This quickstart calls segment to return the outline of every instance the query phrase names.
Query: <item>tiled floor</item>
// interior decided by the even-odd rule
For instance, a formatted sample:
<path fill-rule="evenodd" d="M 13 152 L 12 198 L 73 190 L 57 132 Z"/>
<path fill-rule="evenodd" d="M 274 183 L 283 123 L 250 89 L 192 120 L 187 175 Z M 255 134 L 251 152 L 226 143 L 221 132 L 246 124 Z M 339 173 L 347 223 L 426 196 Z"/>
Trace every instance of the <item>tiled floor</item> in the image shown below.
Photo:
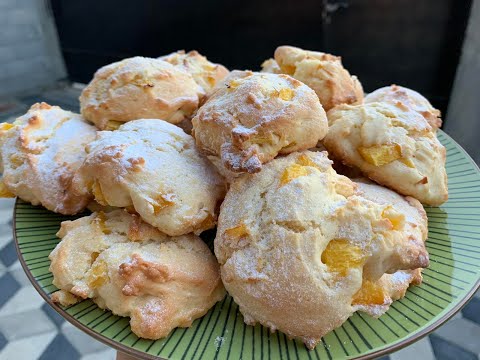
<path fill-rule="evenodd" d="M 68 360 L 107 360 L 115 358 L 115 351 L 84 334 L 64 320 L 43 301 L 29 282 L 17 259 L 11 229 L 13 200 L 0 199 L 0 360 L 36 360 Z M 478 360 L 480 355 L 480 295 L 478 292 L 475 297 L 461 312 L 434 333 L 406 348 L 390 355 L 383 359 L 402 360 L 430 359 L 449 360 Z M 37 96 L 30 96 L 26 98 L 14 99 L 0 105 L 0 122 L 12 119 L 26 111 L 29 105 L 37 101 L 46 101 L 52 105 L 59 105 L 68 110 L 78 111 L 78 89 L 68 88 L 50 91 Z"/>

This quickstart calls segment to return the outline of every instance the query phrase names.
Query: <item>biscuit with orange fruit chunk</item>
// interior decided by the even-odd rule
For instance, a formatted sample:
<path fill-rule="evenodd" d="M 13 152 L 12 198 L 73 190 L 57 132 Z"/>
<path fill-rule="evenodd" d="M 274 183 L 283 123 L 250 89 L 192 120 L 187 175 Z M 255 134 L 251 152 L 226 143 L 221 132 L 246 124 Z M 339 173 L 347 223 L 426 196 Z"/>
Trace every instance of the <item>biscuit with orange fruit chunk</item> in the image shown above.
<path fill-rule="evenodd" d="M 261 64 L 262 69 L 261 72 L 265 72 L 270 73 L 280 74 L 282 73 L 280 68 L 277 62 L 272 58 L 270 58 L 266 60 Z"/>
<path fill-rule="evenodd" d="M 202 87 L 207 97 L 214 89 L 229 73 L 228 69 L 222 65 L 210 62 L 206 57 L 194 50 L 185 53 L 185 51 L 181 50 L 158 58 L 181 68 L 191 75 L 197 84 Z"/>
<path fill-rule="evenodd" d="M 441 127 L 442 123 L 440 110 L 434 108 L 430 102 L 422 95 L 416 91 L 408 88 L 396 85 L 389 86 L 383 87 L 372 92 L 365 96 L 365 103 L 378 102 L 389 102 L 395 104 L 400 103 L 408 107 L 422 115 L 430 125 L 434 131 Z"/>
<path fill-rule="evenodd" d="M 14 198 L 15 196 L 16 195 L 11 192 L 10 192 L 1 178 L 0 179 L 0 198 Z"/>
<path fill-rule="evenodd" d="M 49 256 L 51 261 L 50 270 L 54 275 L 53 284 L 60 290 L 52 294 L 52 300 L 65 306 L 90 297 L 101 308 L 110 310 L 117 315 L 130 317 L 131 330 L 138 336 L 149 339 L 157 339 L 165 337 L 176 327 L 189 327 L 194 320 L 202 316 L 218 301 L 224 297 L 225 291 L 220 279 L 218 263 L 206 244 L 198 237 L 192 234 L 170 237 L 142 221 L 138 215 L 131 214 L 124 210 L 119 209 L 106 213 L 94 213 L 76 220 L 63 222 L 57 235 L 62 239 Z"/>
<path fill-rule="evenodd" d="M 3 171 L 3 177 L 0 183 L 0 197 L 7 196 L 16 196 L 35 205 L 42 205 L 49 210 L 66 215 L 78 213 L 86 207 L 90 197 L 86 195 L 78 195 L 73 192 L 71 186 L 72 179 L 78 168 L 86 157 L 85 146 L 95 139 L 96 128 L 87 122 L 78 114 L 63 110 L 57 106 L 51 106 L 45 103 L 37 103 L 30 108 L 27 113 L 17 118 L 13 124 L 8 123 L 0 124 L 0 171 Z"/>
<path fill-rule="evenodd" d="M 402 197 L 387 189 L 385 195 L 375 188 L 371 191 L 334 171 L 326 152 L 303 151 L 277 158 L 264 165 L 260 173 L 245 174 L 233 180 L 221 208 L 215 242 L 215 253 L 221 266 L 221 276 L 227 290 L 238 305 L 246 323 L 252 325 L 259 323 L 273 330 L 280 330 L 290 337 L 302 340 L 312 350 L 323 336 L 346 321 L 357 310 L 370 311 L 369 305 L 381 303 L 384 309 L 398 293 L 378 283 L 386 274 L 426 267 L 429 261 L 424 241 L 426 237 L 426 215 L 417 200 L 412 206 Z M 367 289 L 367 282 L 377 285 Z M 377 201 L 375 193 L 383 199 Z"/>
<path fill-rule="evenodd" d="M 432 128 L 422 115 L 416 111 L 400 103 L 382 102 L 372 102 L 357 106 L 341 105 L 330 110 L 327 115 L 329 120 L 329 132 L 323 142 L 328 151 L 333 157 L 346 165 L 358 168 L 367 177 L 404 195 L 412 196 L 427 205 L 438 206 L 448 200 L 447 176 L 445 167 L 446 155 L 445 147 L 439 142 Z"/>
<path fill-rule="evenodd" d="M 225 190 L 224 181 L 215 168 L 195 147 L 194 139 L 179 128 L 167 122 L 159 120 L 142 119 L 128 122 L 115 131 L 100 131 L 96 139 L 87 148 L 88 154 L 73 181 L 73 188 L 80 194 L 86 193 L 92 195 L 97 203 L 103 206 L 124 207 L 135 211 L 147 222 L 169 235 L 176 236 L 191 232 L 200 233 L 215 226 L 217 205 L 223 198 Z"/>
<path fill-rule="evenodd" d="M 262 66 L 264 72 L 280 73 L 287 74 L 304 83 L 315 91 L 323 107 L 327 111 L 337 105 L 345 103 L 348 104 L 357 104 L 363 102 L 363 90 L 359 81 L 356 76 L 351 76 L 349 72 L 344 68 L 340 57 L 325 53 L 305 50 L 296 47 L 288 46 L 280 46 L 275 50 L 274 59 L 269 59 L 264 62 Z"/>
<path fill-rule="evenodd" d="M 122 123 L 143 118 L 164 120 L 174 124 L 182 122 L 182 120 L 190 118 L 199 105 L 200 101 L 205 95 L 205 91 L 195 81 L 191 74 L 182 69 L 162 60 L 137 56 L 107 65 L 97 70 L 93 78 L 83 91 L 79 99 L 82 115 L 102 130 L 115 130 Z"/>
<path fill-rule="evenodd" d="M 413 270 L 401 270 L 391 274 L 386 274 L 376 281 L 364 280 L 360 289 L 354 295 L 352 301 L 352 305 L 357 311 L 361 311 L 366 313 L 373 317 L 377 318 L 385 313 L 393 302 L 404 297 L 407 290 L 411 285 L 420 285 L 422 281 L 421 268 Z"/>
<path fill-rule="evenodd" d="M 284 74 L 257 73 L 246 71 L 233 71 L 224 81 L 225 86 L 219 87 L 199 110 L 193 120 L 193 133 L 198 147 L 219 169 L 229 179 L 241 173 L 254 173 L 261 170 L 262 165 L 279 155 L 307 149 L 316 145 L 317 142 L 325 136 L 327 130 L 325 113 L 313 90 L 294 78 Z"/>

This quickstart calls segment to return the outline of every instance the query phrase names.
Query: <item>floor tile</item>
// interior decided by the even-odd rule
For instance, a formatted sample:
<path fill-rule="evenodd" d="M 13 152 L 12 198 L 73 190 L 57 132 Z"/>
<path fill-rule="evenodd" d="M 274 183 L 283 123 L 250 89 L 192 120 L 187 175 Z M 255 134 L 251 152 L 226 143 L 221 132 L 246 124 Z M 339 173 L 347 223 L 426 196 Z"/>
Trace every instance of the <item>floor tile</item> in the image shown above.
<path fill-rule="evenodd" d="M 22 269 L 22 268 L 21 264 L 19 260 L 18 260 L 13 263 L 13 264 L 8 267 L 8 271 L 10 272 L 14 271 L 18 269 Z"/>
<path fill-rule="evenodd" d="M 8 343 L 5 347 L 0 353 L 0 360 L 31 360 L 38 359 L 42 353 L 49 344 L 54 337 L 55 339 L 56 332 L 49 333 L 35 336 Z M 48 360 L 55 360 L 59 359 L 57 352 L 56 355 L 52 357 L 48 358 Z"/>
<path fill-rule="evenodd" d="M 472 322 L 467 319 L 455 319 L 450 321 L 438 329 L 434 334 L 439 336 L 448 341 L 453 343 L 474 353 L 480 354 L 480 326 L 477 324 Z"/>
<path fill-rule="evenodd" d="M 14 241 L 12 241 L 0 249 L 0 259 L 4 265 L 8 267 L 14 263 L 17 259 L 17 255 Z"/>
<path fill-rule="evenodd" d="M 60 327 L 66 320 L 56 311 L 47 303 L 44 303 L 41 308 L 42 310 L 57 327 Z"/>
<path fill-rule="evenodd" d="M 0 310 L 0 316 L 4 316 L 24 312 L 30 310 L 36 309 L 40 309 L 44 302 L 44 301 L 41 297 L 33 287 L 34 286 L 26 286 L 17 291 Z M 6 274 L 10 276 L 12 275 Z"/>
<path fill-rule="evenodd" d="M 0 316 L 0 332 L 10 341 L 17 340 L 39 334 L 56 331 L 56 326 L 45 313 L 37 309 L 5 316 Z"/>
<path fill-rule="evenodd" d="M 76 349 L 72 345 L 63 335 L 64 334 L 59 333 L 48 346 L 39 358 L 39 360 L 45 360 L 60 359 L 60 355 L 62 359 L 75 360 L 80 358 L 80 355 Z"/>
<path fill-rule="evenodd" d="M 3 101 L 0 105 L 0 122 L 8 118 L 14 118 L 19 116 L 24 113 L 28 110 L 28 107 L 24 104 L 16 100 L 11 99 L 13 100 L 9 101 Z"/>
<path fill-rule="evenodd" d="M 7 226 L 8 225 L 2 224 L 4 225 L 0 225 L 0 230 L 1 228 L 0 235 L 0 248 L 2 248 L 4 247 L 13 241 L 13 236 L 12 231 L 10 226 L 9 225 L 7 230 L 5 230 Z"/>
<path fill-rule="evenodd" d="M 116 356 L 116 351 L 113 349 L 109 348 L 109 349 L 102 351 L 90 354 L 85 355 L 80 358 L 82 360 L 115 360 Z"/>
<path fill-rule="evenodd" d="M 463 317 L 468 319 L 474 322 L 478 325 L 480 325 L 480 298 L 473 297 L 471 300 L 462 310 L 462 313 Z"/>
<path fill-rule="evenodd" d="M 61 331 L 70 342 L 77 350 L 81 354 L 83 355 L 100 351 L 107 349 L 108 347 L 102 343 L 94 339 L 90 336 L 86 334 L 71 324 L 66 322 L 61 326 Z"/>
<path fill-rule="evenodd" d="M 31 286 L 31 283 L 18 261 L 19 267 L 18 267 L 14 265 L 14 266 L 13 270 L 11 266 L 9 269 L 9 272 L 22 287 L 27 286 Z"/>
<path fill-rule="evenodd" d="M 9 217 L 13 215 L 13 208 L 15 203 L 15 199 L 13 198 L 1 198 L 0 201 L 0 211 L 3 211 L 4 209 L 8 210 Z"/>
<path fill-rule="evenodd" d="M 0 261 L 0 278 L 6 273 L 7 269 Z"/>
<path fill-rule="evenodd" d="M 451 321 L 455 319 L 459 319 L 463 318 L 462 312 L 460 311 L 458 312 L 456 312 L 458 313 L 454 315 L 449 321 Z"/>
<path fill-rule="evenodd" d="M 394 353 L 390 354 L 390 358 L 393 360 L 410 360 L 414 359 L 431 360 L 435 360 L 435 356 L 430 343 L 428 337 L 426 337 Z"/>
<path fill-rule="evenodd" d="M 5 347 L 8 342 L 8 341 L 2 333 L 0 331 L 0 351 Z"/>
<path fill-rule="evenodd" d="M 449 342 L 434 334 L 429 336 L 432 346 L 435 355 L 437 360 L 478 360 L 478 357 L 474 354 L 454 344 Z"/>
<path fill-rule="evenodd" d="M 20 288 L 20 286 L 10 273 L 5 273 L 0 279 L 0 309 L 9 301 Z"/>
<path fill-rule="evenodd" d="M 13 216 L 13 211 L 15 200 L 16 199 L 7 199 L 4 198 L 0 199 L 0 225 L 4 225 L 9 223 Z"/>

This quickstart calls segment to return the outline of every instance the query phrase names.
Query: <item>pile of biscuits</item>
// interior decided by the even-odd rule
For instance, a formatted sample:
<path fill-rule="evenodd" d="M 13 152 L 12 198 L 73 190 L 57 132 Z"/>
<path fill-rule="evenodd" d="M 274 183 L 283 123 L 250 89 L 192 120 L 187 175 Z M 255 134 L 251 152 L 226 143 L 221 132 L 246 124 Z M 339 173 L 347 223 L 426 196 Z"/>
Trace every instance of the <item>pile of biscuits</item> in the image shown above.
<path fill-rule="evenodd" d="M 426 214 L 422 204 L 438 206 L 448 199 L 445 150 L 434 133 L 441 124 L 440 114 L 422 95 L 412 90 L 394 85 L 376 90 L 365 97 L 359 80 L 344 68 L 338 56 L 286 46 L 277 47 L 273 58 L 263 62 L 261 72 L 229 70 L 208 60 L 196 51 L 175 53 L 157 58 L 134 57 L 100 68 L 80 96 L 81 116 L 41 102 L 11 124 L 0 124 L 0 168 L 3 172 L 0 195 L 14 196 L 61 214 L 75 214 L 89 208 L 93 214 L 63 223 L 57 235 L 62 239 L 50 255 L 53 284 L 60 289 L 51 298 L 65 306 L 90 297 L 101 307 L 131 318 L 132 331 L 141 337 L 155 340 L 166 336 L 176 327 L 187 327 L 225 296 L 225 289 L 235 299 L 247 325 L 259 324 L 301 340 L 312 350 L 324 335 L 342 324 L 357 310 L 377 317 L 386 312 L 393 301 L 403 297 L 409 285 L 422 282 L 421 270 L 430 264 L 425 245 L 428 231 Z M 198 235 L 216 227 L 215 256 Z"/>

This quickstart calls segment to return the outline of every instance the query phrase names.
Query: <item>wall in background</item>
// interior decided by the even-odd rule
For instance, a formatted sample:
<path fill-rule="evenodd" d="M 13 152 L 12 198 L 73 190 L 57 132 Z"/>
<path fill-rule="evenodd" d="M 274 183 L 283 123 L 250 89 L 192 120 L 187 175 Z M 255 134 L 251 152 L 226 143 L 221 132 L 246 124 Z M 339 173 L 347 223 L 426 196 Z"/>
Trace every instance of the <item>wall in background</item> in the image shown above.
<path fill-rule="evenodd" d="M 48 2 L 41 0 L 0 0 L 0 21 L 1 25 L 0 38 L 0 97 L 28 93 L 53 84 L 58 80 L 67 77 L 66 72 L 59 46 L 54 21 L 48 6 Z"/>
<path fill-rule="evenodd" d="M 480 128 L 480 91 L 479 87 L 480 83 L 480 0 L 474 0 L 461 58 L 457 72 L 446 122 L 445 129 L 452 137 L 462 145 L 478 164 L 480 164 L 480 148 L 479 144 Z"/>
<path fill-rule="evenodd" d="M 471 5 L 471 0 L 278 0 L 274 1 L 260 0 L 227 1 L 207 0 L 200 2 L 193 0 L 85 0 L 79 1 L 51 0 L 60 37 L 61 45 L 70 76 L 74 81 L 88 82 L 97 68 L 110 62 L 134 55 L 157 56 L 181 49 L 195 49 L 232 69 L 259 69 L 261 61 L 271 56 L 278 45 L 290 44 L 342 55 L 346 67 L 359 77 L 368 92 L 380 86 L 396 83 L 411 87 L 425 94 L 441 110 L 446 110 Z"/>

